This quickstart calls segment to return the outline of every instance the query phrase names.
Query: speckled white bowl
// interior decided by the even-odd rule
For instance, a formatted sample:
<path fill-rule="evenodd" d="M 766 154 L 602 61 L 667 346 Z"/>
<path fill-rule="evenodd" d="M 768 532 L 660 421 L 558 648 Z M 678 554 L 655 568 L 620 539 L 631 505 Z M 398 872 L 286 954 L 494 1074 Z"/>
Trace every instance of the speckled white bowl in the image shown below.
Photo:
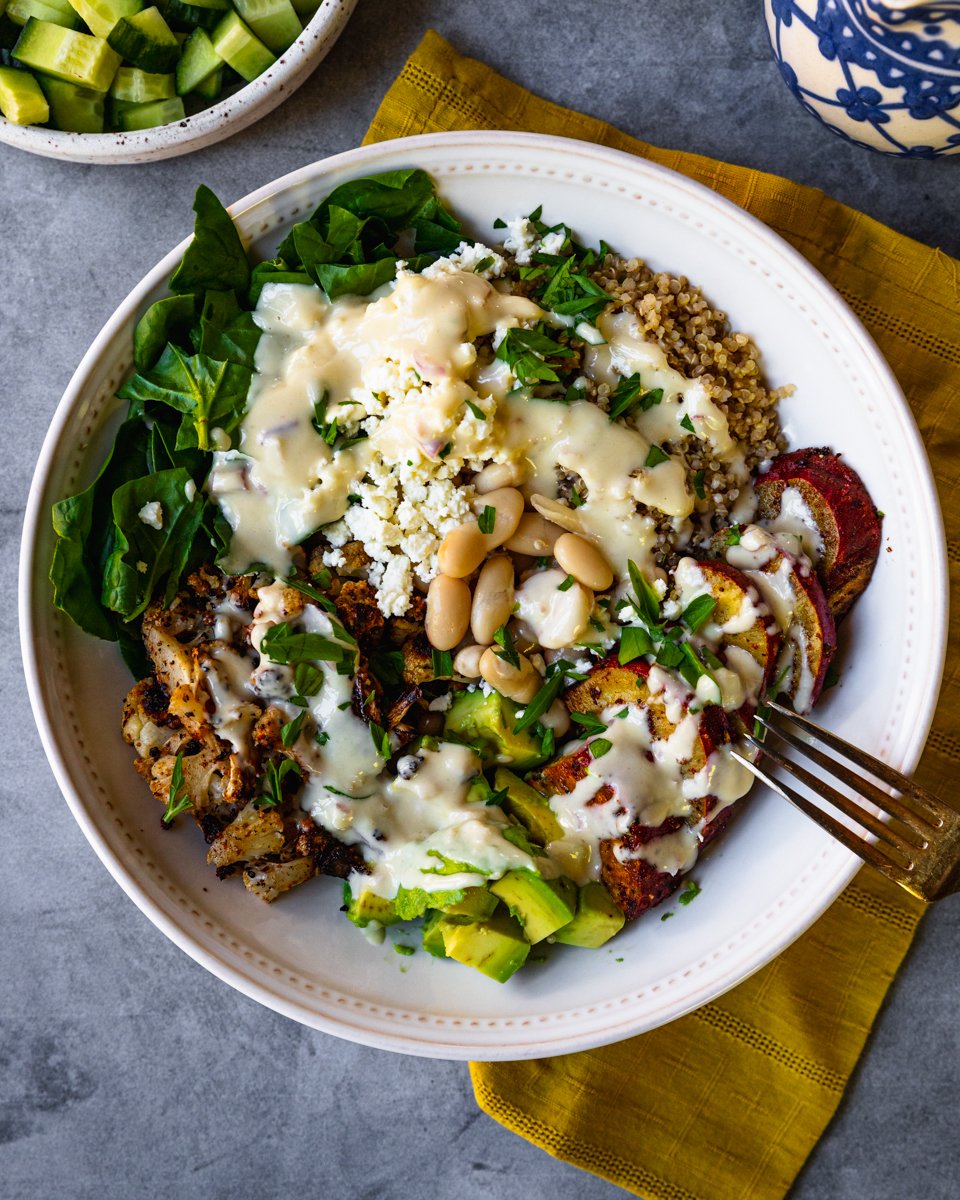
<path fill-rule="evenodd" d="M 138 163 L 178 156 L 215 143 L 242 130 L 270 112 L 299 87 L 331 50 L 356 6 L 358 0 L 323 0 L 300 36 L 265 73 L 214 104 L 179 122 L 131 133 L 85 134 L 59 131 L 40 126 L 16 126 L 0 116 L 0 143 L 50 158 L 105 165 Z"/>
<path fill-rule="evenodd" d="M 521 971 L 505 986 L 455 964 L 369 945 L 339 912 L 339 881 L 316 879 L 268 907 L 233 882 L 218 883 L 204 860 L 205 847 L 190 821 L 163 833 L 157 806 L 138 777 L 118 729 L 122 698 L 131 681 L 114 646 L 85 636 L 53 609 L 47 576 L 52 549 L 51 504 L 92 479 L 123 407 L 112 397 L 131 367 L 133 325 L 148 304 L 162 295 L 185 242 L 153 269 L 116 310 L 81 363 L 53 418 L 35 475 L 24 527 L 20 582 L 20 629 L 31 701 L 51 767 L 83 832 L 117 881 L 157 927 L 206 968 L 247 995 L 305 1024 L 364 1044 L 434 1057 L 504 1059 L 560 1054 L 612 1042 L 666 1023 L 715 997 L 773 958 L 812 923 L 852 877 L 859 862 L 783 801 L 758 789 L 723 841 L 695 869 L 703 895 L 664 924 L 652 913 L 597 952 L 557 946 L 546 963 Z M 354 150 L 304 168 L 234 204 L 232 213 L 256 255 L 270 257 L 282 236 L 337 184 L 368 174 L 418 165 L 431 173 L 448 202 L 480 239 L 495 239 L 494 219 L 527 213 L 540 203 L 549 221 L 565 220 L 591 245 L 603 238 L 622 252 L 643 256 L 656 268 L 689 274 L 760 346 L 771 383 L 798 387 L 782 410 L 792 446 L 832 444 L 859 471 L 884 512 L 884 547 L 873 583 L 843 626 L 848 650 L 841 685 L 828 693 L 817 713 L 826 724 L 902 769 L 912 769 L 923 745 L 939 687 L 947 613 L 942 521 L 922 443 L 897 383 L 865 330 L 833 289 L 787 244 L 748 214 L 687 178 L 626 154 L 576 141 L 513 133 L 455 133 L 400 140 Z"/>

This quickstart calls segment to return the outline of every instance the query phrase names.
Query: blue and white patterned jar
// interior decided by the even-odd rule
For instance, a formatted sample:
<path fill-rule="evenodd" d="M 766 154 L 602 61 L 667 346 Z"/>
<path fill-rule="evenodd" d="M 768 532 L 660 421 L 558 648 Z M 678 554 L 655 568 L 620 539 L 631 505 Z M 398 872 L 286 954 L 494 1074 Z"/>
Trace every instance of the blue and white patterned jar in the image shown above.
<path fill-rule="evenodd" d="M 806 110 L 847 141 L 889 154 L 931 158 L 960 152 L 960 0 L 765 0 L 766 17 L 774 54 L 785 82 Z"/>

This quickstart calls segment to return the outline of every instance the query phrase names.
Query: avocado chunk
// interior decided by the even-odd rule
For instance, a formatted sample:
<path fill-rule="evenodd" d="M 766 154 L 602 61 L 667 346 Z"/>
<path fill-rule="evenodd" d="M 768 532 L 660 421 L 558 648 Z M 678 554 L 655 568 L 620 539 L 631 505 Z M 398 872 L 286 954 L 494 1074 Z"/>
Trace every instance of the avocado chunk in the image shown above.
<path fill-rule="evenodd" d="M 518 706 L 495 691 L 487 694 L 478 689 L 472 692 L 465 691 L 458 693 L 445 717 L 444 732 L 476 746 L 484 765 L 512 764 L 522 771 L 543 762 L 545 757 L 541 752 L 539 738 L 530 730 L 514 733 Z"/>
<path fill-rule="evenodd" d="M 443 924 L 442 937 L 446 955 L 464 965 L 473 967 L 498 982 L 504 983 L 523 965 L 530 951 L 530 944 L 515 921 L 503 914 L 498 914 L 487 921 L 468 924 Z"/>
<path fill-rule="evenodd" d="M 549 806 L 548 800 L 507 768 L 498 768 L 495 774 L 495 790 L 507 792 L 501 806 L 523 825 L 532 839 L 543 846 L 564 836 L 563 828 Z"/>
<path fill-rule="evenodd" d="M 372 920 L 384 925 L 396 924 L 401 918 L 397 915 L 393 902 L 367 890 L 363 891 L 356 898 L 352 897 L 349 886 L 344 884 L 344 902 L 346 906 L 346 915 L 358 928 L 365 928 Z"/>
<path fill-rule="evenodd" d="M 576 902 L 572 884 L 565 880 L 548 881 L 526 869 L 510 869 L 498 880 L 490 884 L 490 890 L 506 903 L 511 913 L 522 925 L 525 937 L 533 945 L 570 923 L 575 916 Z"/>
<path fill-rule="evenodd" d="M 555 933 L 554 940 L 564 944 L 588 948 L 599 948 L 620 931 L 626 919 L 602 883 L 590 882 L 579 889 L 576 915 L 570 923 Z"/>
<path fill-rule="evenodd" d="M 459 924 L 477 920 L 483 920 L 491 916 L 499 903 L 498 898 L 484 887 L 473 887 L 464 890 L 463 899 L 445 907 L 442 912 L 444 916 L 457 919 Z"/>

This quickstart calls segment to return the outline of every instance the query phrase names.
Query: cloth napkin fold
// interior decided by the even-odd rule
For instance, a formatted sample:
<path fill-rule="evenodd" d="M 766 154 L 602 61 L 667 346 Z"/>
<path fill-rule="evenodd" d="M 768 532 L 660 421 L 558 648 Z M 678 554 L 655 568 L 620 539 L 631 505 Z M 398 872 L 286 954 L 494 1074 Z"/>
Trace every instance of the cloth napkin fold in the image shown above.
<path fill-rule="evenodd" d="M 820 920 L 779 958 L 718 1000 L 659 1030 L 599 1050 L 538 1061 L 470 1065 L 477 1101 L 494 1119 L 551 1153 L 651 1200 L 773 1200 L 784 1195 L 836 1109 L 881 1004 L 914 935 L 923 906 L 878 876 L 863 871 Z M 740 204 L 785 237 L 829 279 L 869 329 L 902 384 L 928 449 L 945 519 L 952 593 L 960 580 L 960 421 L 960 262 L 897 233 L 816 191 L 774 176 L 684 152 L 661 149 L 627 136 L 604 122 L 544 101 L 476 61 L 463 57 L 430 30 L 386 95 L 365 138 L 366 142 L 453 129 L 521 130 L 579 138 L 638 154 L 692 177 Z M 960 740 L 955 731 L 960 710 L 960 633 L 952 625 L 940 704 L 916 779 L 948 797 L 960 763 Z"/>

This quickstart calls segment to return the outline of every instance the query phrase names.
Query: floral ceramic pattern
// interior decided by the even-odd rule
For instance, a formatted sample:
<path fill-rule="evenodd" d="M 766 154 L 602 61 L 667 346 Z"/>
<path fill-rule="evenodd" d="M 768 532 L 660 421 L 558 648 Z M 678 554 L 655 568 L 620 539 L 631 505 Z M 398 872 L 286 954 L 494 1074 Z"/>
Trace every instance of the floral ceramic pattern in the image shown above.
<path fill-rule="evenodd" d="M 960 152 L 960 5 L 946 3 L 897 8 L 864 0 L 766 0 L 768 26 L 773 50 L 785 82 L 806 110 L 847 141 L 886 153 L 929 158 Z"/>

